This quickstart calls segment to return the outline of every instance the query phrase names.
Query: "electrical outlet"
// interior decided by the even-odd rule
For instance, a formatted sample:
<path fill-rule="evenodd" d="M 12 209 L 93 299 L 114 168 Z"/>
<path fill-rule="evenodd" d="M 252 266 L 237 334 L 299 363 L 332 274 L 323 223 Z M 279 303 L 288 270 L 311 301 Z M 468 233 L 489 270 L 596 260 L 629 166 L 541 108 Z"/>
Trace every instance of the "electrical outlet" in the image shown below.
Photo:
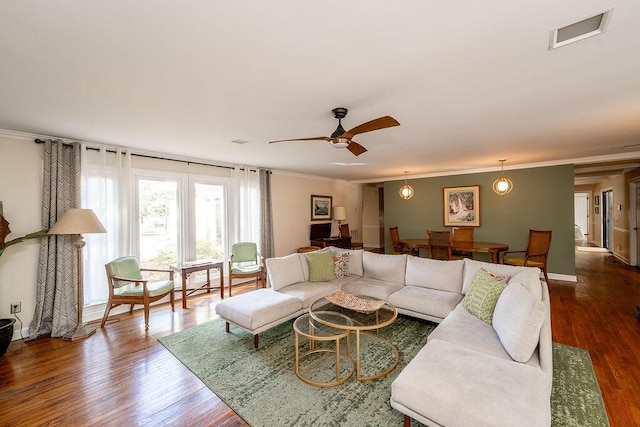
<path fill-rule="evenodd" d="M 12 314 L 16 314 L 21 312 L 21 302 L 17 302 L 15 303 L 11 303 L 10 306 L 10 313 Z"/>

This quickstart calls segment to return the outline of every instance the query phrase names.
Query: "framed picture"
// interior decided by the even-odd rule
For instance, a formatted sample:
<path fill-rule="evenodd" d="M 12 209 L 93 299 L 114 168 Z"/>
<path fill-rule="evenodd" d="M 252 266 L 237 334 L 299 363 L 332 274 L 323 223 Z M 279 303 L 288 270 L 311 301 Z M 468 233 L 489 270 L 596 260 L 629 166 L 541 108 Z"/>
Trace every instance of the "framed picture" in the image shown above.
<path fill-rule="evenodd" d="M 599 215 L 600 211 L 599 213 L 599 206 L 595 206 L 594 209 L 595 214 L 598 215 Z"/>
<path fill-rule="evenodd" d="M 595 206 L 599 206 L 600 202 L 600 199 L 598 195 L 594 196 L 594 202 Z"/>
<path fill-rule="evenodd" d="M 471 226 L 480 227 L 480 209 L 479 186 L 468 186 L 466 187 L 443 187 L 444 197 L 444 226 Z"/>
<path fill-rule="evenodd" d="M 332 220 L 332 196 L 311 195 L 311 221 L 322 220 Z"/>

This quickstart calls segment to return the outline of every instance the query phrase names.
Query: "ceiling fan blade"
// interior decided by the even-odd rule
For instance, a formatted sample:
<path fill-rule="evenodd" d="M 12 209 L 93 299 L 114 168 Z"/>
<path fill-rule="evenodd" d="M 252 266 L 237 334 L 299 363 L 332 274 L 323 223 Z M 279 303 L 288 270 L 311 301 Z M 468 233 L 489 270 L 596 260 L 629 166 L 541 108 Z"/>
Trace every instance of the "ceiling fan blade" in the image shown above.
<path fill-rule="evenodd" d="M 352 153 L 356 156 L 358 156 L 363 153 L 367 151 L 367 149 L 362 146 L 354 141 L 350 141 L 348 146 L 346 148 Z"/>
<path fill-rule="evenodd" d="M 355 127 L 341 135 L 341 137 L 350 139 L 355 135 L 368 132 L 386 128 L 390 127 L 399 126 L 400 124 L 397 120 L 389 116 L 384 116 L 367 122 Z"/>
<path fill-rule="evenodd" d="M 329 137 L 320 136 L 322 137 L 314 137 L 304 138 L 290 139 L 271 141 L 270 140 L 269 144 L 281 142 L 294 141 L 299 141 L 316 140 L 320 140 L 329 142 L 332 139 Z"/>

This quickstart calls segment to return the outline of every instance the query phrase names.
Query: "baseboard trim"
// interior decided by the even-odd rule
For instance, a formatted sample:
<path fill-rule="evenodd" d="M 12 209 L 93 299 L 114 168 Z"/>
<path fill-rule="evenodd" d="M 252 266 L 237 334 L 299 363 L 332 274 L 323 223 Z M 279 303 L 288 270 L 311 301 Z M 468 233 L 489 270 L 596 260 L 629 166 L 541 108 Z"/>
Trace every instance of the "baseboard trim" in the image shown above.
<path fill-rule="evenodd" d="M 569 275 L 553 273 L 548 273 L 549 279 L 571 282 L 577 282 L 577 276 L 573 275 Z"/>

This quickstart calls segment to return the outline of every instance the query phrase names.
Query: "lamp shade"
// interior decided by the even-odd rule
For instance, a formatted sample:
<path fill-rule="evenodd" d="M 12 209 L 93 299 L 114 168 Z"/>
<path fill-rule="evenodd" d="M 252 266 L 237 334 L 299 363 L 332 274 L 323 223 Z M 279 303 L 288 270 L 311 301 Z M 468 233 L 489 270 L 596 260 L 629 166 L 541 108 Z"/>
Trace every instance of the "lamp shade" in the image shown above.
<path fill-rule="evenodd" d="M 337 206 L 333 208 L 333 219 L 339 221 L 346 220 L 346 207 Z"/>
<path fill-rule="evenodd" d="M 95 214 L 92 209 L 70 208 L 63 215 L 51 228 L 48 233 L 52 235 L 80 234 L 91 233 L 106 233 L 105 229 Z"/>

